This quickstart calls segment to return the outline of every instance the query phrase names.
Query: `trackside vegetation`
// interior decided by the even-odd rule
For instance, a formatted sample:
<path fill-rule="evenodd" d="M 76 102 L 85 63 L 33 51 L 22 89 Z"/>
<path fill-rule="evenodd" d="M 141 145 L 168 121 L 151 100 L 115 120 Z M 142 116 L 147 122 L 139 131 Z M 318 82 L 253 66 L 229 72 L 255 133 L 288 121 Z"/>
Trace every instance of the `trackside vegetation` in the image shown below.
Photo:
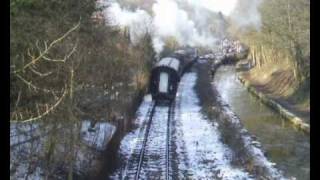
<path fill-rule="evenodd" d="M 103 7 L 98 7 L 95 0 L 10 0 L 10 120 L 11 124 L 37 125 L 46 138 L 40 145 L 36 137 L 30 140 L 30 147 L 41 147 L 29 151 L 25 154 L 19 153 L 21 157 L 11 157 L 10 173 L 12 178 L 17 177 L 16 165 L 23 161 L 27 164 L 27 174 L 32 174 L 36 168 L 41 167 L 44 177 L 48 178 L 63 177 L 70 179 L 74 178 L 76 163 L 77 152 L 84 146 L 80 142 L 80 132 L 82 120 L 86 119 L 94 122 L 107 121 L 115 125 L 122 125 L 121 129 L 126 129 L 125 125 L 130 123 L 130 119 L 134 112 L 132 108 L 141 95 L 146 89 L 151 65 L 155 54 L 152 47 L 150 34 L 146 33 L 137 43 L 132 43 L 127 29 L 121 29 L 116 26 L 109 25 L 102 12 Z M 13 146 L 11 152 L 14 152 Z"/>

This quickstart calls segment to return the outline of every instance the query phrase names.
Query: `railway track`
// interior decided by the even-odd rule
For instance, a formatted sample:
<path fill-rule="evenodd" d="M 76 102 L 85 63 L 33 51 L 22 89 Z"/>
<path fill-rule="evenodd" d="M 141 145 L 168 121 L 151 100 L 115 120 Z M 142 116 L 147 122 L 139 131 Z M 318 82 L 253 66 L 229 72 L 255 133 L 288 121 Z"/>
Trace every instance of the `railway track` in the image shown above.
<path fill-rule="evenodd" d="M 170 151 L 171 129 L 171 123 L 174 118 L 175 102 L 170 103 L 168 106 L 163 107 L 154 102 L 150 106 L 146 117 L 145 118 L 145 123 L 144 127 L 140 130 L 138 140 L 136 146 L 133 151 L 132 154 L 127 163 L 126 168 L 124 175 L 122 179 L 136 179 L 134 180 L 143 179 L 140 174 L 147 174 L 147 176 L 156 176 L 159 180 L 159 178 L 164 179 L 169 180 L 171 176 L 170 170 L 171 166 L 170 159 Z M 159 168 L 155 169 L 155 165 L 149 165 L 148 160 L 153 158 L 155 154 L 160 156 L 157 159 L 159 163 Z M 158 141 L 164 140 L 165 142 L 154 143 Z M 160 123 L 162 127 L 156 126 Z M 163 114 L 166 110 L 166 116 Z M 161 122 L 157 122 L 160 118 Z M 155 150 L 158 152 L 153 152 Z M 155 137 L 159 139 L 153 138 Z M 147 153 L 149 150 L 149 154 Z"/>
<path fill-rule="evenodd" d="M 175 101 L 173 101 L 170 105 L 168 114 L 167 127 L 166 148 L 166 180 L 169 180 L 171 176 L 170 173 L 171 162 L 170 158 L 171 136 L 171 123 L 174 119 L 175 115 Z"/>
<path fill-rule="evenodd" d="M 153 117 L 155 110 L 157 104 L 155 102 L 152 106 L 152 108 L 148 118 L 147 125 L 144 138 L 143 141 L 142 147 L 139 154 L 140 154 L 139 157 L 139 161 L 136 174 L 135 177 L 136 180 L 140 178 L 139 177 L 141 170 L 142 165 L 145 151 L 146 144 L 147 142 L 150 129 L 151 124 L 153 119 Z"/>

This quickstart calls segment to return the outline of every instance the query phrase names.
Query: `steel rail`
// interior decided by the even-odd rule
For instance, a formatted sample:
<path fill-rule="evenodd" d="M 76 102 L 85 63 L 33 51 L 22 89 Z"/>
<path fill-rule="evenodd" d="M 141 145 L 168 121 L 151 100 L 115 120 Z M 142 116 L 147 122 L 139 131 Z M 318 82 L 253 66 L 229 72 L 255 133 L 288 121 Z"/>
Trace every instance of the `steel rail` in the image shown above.
<path fill-rule="evenodd" d="M 149 133 L 150 128 L 152 123 L 153 117 L 157 103 L 154 103 L 151 110 L 149 116 L 148 115 L 149 120 L 148 118 L 148 123 L 146 129 L 145 135 L 143 141 L 143 142 L 139 155 L 139 161 L 137 169 L 135 176 L 135 178 L 133 179 L 138 180 L 139 178 L 139 177 L 143 161 L 144 154 L 146 145 L 148 139 Z"/>
<path fill-rule="evenodd" d="M 170 174 L 170 141 L 171 135 L 170 137 L 171 131 L 171 121 L 172 121 L 174 117 L 175 101 L 171 102 L 170 105 L 168 115 L 167 125 L 166 142 L 166 180 L 169 180 Z"/>

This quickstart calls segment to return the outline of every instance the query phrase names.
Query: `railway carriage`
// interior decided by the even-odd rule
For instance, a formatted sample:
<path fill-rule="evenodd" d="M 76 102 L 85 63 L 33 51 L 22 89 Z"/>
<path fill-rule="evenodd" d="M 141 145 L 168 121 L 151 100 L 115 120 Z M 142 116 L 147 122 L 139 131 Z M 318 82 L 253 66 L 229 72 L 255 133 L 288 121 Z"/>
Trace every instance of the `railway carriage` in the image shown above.
<path fill-rule="evenodd" d="M 180 61 L 177 59 L 173 57 L 166 57 L 159 61 L 152 70 L 151 75 L 150 90 L 153 99 L 157 100 L 161 99 L 162 100 L 171 100 L 175 97 L 178 85 L 182 71 L 181 70 Z"/>
<path fill-rule="evenodd" d="M 151 72 L 150 85 L 150 90 L 153 100 L 158 101 L 171 101 L 175 98 L 179 82 L 181 77 L 188 67 L 190 67 L 197 58 L 196 52 L 189 53 L 183 50 L 177 51 L 169 57 L 162 58 L 159 62 L 156 63 Z"/>

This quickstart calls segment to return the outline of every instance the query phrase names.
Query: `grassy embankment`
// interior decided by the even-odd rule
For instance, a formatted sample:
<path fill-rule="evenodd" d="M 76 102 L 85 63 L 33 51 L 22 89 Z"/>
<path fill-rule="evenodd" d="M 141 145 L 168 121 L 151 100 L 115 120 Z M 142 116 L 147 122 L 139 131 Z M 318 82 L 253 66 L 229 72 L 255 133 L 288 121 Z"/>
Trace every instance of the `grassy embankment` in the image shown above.
<path fill-rule="evenodd" d="M 309 121 L 310 115 L 309 97 L 304 97 L 309 95 L 309 91 L 305 85 L 300 85 L 297 90 L 297 85 L 293 78 L 292 73 L 291 75 L 290 70 L 283 68 L 271 71 L 272 67 L 278 67 L 271 64 L 271 67 L 266 68 L 263 70 L 255 68 L 248 72 L 240 72 L 239 77 L 240 81 L 247 87 L 249 91 L 259 98 L 266 104 L 278 112 L 284 117 L 289 120 L 295 125 L 299 128 L 306 132 L 310 131 Z"/>
<path fill-rule="evenodd" d="M 283 107 L 283 109 L 292 113 L 299 118 L 305 123 L 309 124 L 310 114 L 310 23 L 310 3 L 302 0 L 286 1 L 264 1 L 259 7 L 259 12 L 261 16 L 261 25 L 258 29 L 250 27 L 238 27 L 235 22 L 229 30 L 233 36 L 238 38 L 250 48 L 250 52 L 248 58 L 253 68 L 250 70 L 241 74 L 243 80 L 249 84 L 258 92 L 264 94 L 266 98 L 270 99 Z"/>

